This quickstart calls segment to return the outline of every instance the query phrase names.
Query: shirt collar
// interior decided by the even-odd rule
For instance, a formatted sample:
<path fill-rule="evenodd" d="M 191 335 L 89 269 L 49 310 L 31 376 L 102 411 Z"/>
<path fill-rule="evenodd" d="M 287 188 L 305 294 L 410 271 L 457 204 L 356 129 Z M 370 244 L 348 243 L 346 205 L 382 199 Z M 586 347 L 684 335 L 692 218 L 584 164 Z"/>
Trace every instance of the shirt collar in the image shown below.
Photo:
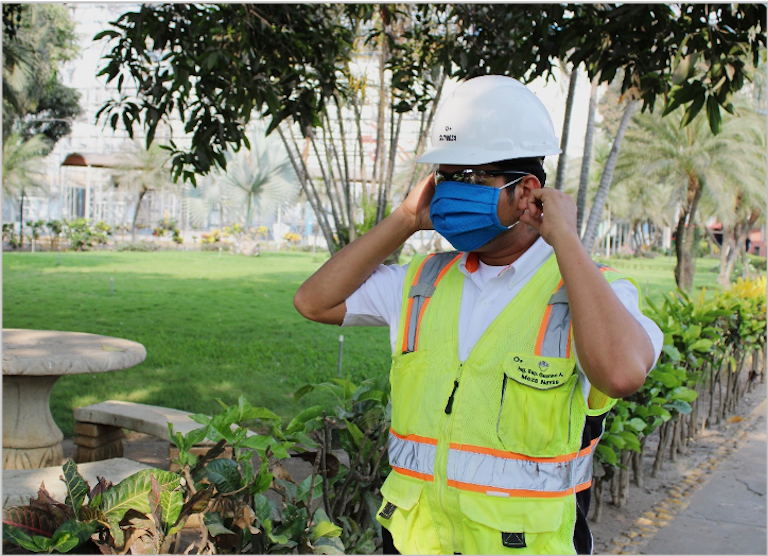
<path fill-rule="evenodd" d="M 508 277 L 517 276 L 518 280 L 534 272 L 554 253 L 553 249 L 543 238 L 539 237 L 530 248 L 525 251 L 515 262 L 502 269 L 499 276 L 510 275 Z M 466 277 L 477 271 L 480 263 L 476 252 L 463 252 L 458 264 L 458 268 Z"/>

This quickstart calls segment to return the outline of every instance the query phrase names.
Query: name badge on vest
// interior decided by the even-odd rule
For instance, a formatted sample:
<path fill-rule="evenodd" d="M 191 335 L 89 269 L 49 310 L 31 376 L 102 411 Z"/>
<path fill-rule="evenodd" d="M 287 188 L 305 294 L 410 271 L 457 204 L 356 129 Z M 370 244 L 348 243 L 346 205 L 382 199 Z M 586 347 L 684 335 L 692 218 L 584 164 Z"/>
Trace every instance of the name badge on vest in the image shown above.
<path fill-rule="evenodd" d="M 542 390 L 559 387 L 567 382 L 574 372 L 575 362 L 571 359 L 567 359 L 518 354 L 510 354 L 505 361 L 504 371 L 507 376 L 520 383 Z"/>

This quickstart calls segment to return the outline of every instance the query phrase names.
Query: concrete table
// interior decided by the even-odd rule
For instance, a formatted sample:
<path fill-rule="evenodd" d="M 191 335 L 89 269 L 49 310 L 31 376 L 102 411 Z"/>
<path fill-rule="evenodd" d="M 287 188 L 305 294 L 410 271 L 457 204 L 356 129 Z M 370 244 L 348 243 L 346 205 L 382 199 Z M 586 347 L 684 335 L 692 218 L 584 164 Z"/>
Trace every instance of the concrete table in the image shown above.
<path fill-rule="evenodd" d="M 61 465 L 63 434 L 53 420 L 50 409 L 50 394 L 58 378 L 64 375 L 108 372 L 130 368 L 142 362 L 146 356 L 146 349 L 140 344 L 132 341 L 100 335 L 70 332 L 16 329 L 3 329 L 2 344 L 3 398 L 3 469 L 27 469 Z"/>

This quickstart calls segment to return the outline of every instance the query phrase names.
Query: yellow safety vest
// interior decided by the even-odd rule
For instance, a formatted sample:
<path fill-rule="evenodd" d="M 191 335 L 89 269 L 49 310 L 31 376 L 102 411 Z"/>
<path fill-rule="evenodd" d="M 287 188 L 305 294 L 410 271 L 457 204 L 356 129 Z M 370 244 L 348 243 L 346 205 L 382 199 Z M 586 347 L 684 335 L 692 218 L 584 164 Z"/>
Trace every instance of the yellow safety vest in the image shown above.
<path fill-rule="evenodd" d="M 402 554 L 562 554 L 575 553 L 573 538 L 576 515 L 576 493 L 591 486 L 593 453 L 602 431 L 603 416 L 616 402 L 593 388 L 585 403 L 571 351 L 570 312 L 555 256 L 551 256 L 487 329 L 463 364 L 458 359 L 458 319 L 464 277 L 456 264 L 461 255 L 454 252 L 414 258 L 406 275 L 398 345 L 391 368 L 392 420 L 389 442 L 389 461 L 393 471 L 381 489 L 384 501 L 378 515 L 379 522 L 391 532 L 395 546 Z M 581 443 L 587 419 L 599 420 L 599 428 L 586 446 Z M 601 270 L 609 282 L 624 276 L 604 266 Z"/>

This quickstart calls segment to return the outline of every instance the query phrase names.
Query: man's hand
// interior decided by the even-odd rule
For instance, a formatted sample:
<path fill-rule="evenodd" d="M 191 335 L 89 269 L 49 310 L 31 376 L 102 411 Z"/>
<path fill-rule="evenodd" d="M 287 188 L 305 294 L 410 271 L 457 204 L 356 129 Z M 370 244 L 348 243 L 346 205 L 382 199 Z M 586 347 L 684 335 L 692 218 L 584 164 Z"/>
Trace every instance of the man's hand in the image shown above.
<path fill-rule="evenodd" d="M 556 248 L 556 243 L 563 239 L 578 237 L 576 222 L 577 208 L 571 196 L 552 188 L 530 189 L 527 200 L 527 210 L 520 218 L 520 222 L 532 226 L 548 244 Z"/>
<path fill-rule="evenodd" d="M 346 313 L 346 299 L 375 271 L 377 267 L 414 233 L 419 230 L 433 228 L 429 214 L 431 201 L 435 188 L 433 173 L 416 185 L 400 206 L 371 230 L 340 250 L 301 286 L 294 297 L 294 305 L 301 314 L 311 320 L 332 324 L 342 324 Z"/>
<path fill-rule="evenodd" d="M 414 231 L 433 229 L 430 214 L 430 208 L 432 199 L 435 191 L 434 172 L 431 173 L 414 186 L 401 205 L 402 211 L 414 220 Z"/>

